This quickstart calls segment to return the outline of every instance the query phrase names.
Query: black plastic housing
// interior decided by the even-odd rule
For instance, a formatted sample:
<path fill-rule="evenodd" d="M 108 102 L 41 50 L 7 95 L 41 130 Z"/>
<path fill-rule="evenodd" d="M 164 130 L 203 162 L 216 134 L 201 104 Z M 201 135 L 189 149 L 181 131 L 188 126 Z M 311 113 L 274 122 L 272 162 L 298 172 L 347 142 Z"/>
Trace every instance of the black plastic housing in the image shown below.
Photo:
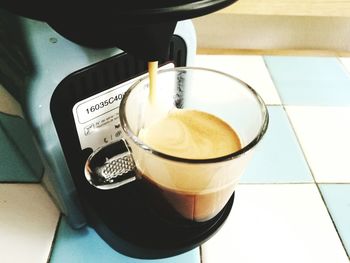
<path fill-rule="evenodd" d="M 21 1 L 7 0 L 1 0 L 0 7 L 26 17 L 47 22 L 50 26 L 64 37 L 78 44 L 89 47 L 102 48 L 117 47 L 144 60 L 152 61 L 161 60 L 168 56 L 167 52 L 169 44 L 177 22 L 183 20 L 205 15 L 223 8 L 235 2 L 236 0 L 154 0 L 141 1 L 137 0 L 117 1 L 113 2 L 106 0 L 99 0 L 97 5 L 95 1 L 90 2 L 81 0 L 74 1 L 74 6 L 71 2 L 65 1 L 47 1 L 39 0 L 31 1 L 30 6 L 25 6 Z"/>

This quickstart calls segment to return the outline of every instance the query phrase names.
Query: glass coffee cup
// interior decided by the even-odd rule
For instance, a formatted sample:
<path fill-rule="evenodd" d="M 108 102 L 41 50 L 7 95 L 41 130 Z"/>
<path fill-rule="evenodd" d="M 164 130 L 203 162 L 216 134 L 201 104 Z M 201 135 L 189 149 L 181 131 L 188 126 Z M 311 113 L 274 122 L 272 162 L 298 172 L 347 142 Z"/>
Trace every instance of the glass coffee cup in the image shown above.
<path fill-rule="evenodd" d="M 147 76 L 140 79 L 125 93 L 119 109 L 120 122 L 122 127 L 124 141 L 129 151 L 120 154 L 120 142 L 110 144 L 92 153 L 85 166 L 85 175 L 90 183 L 101 189 L 111 189 L 138 180 L 143 189 L 142 192 L 149 201 L 150 207 L 169 220 L 176 220 L 181 219 L 191 222 L 205 222 L 216 216 L 224 207 L 234 192 L 239 180 L 252 156 L 254 148 L 261 140 L 267 129 L 268 123 L 268 112 L 262 99 L 249 85 L 234 77 L 224 73 L 208 69 L 184 67 L 160 70 L 157 75 L 156 97 L 150 105 L 149 92 L 149 80 Z M 224 130 L 233 131 L 238 136 L 239 148 L 222 156 L 213 156 L 208 153 L 208 157 L 194 158 L 192 154 L 193 144 L 191 144 L 192 137 L 182 137 L 171 143 L 172 137 L 167 141 L 167 135 L 175 132 L 173 126 L 161 126 L 161 132 L 155 135 L 155 142 L 159 138 L 165 148 L 172 144 L 180 149 L 181 156 L 160 150 L 156 147 L 145 142 L 144 131 L 152 132 L 151 126 L 175 112 L 175 116 L 179 113 L 193 114 L 186 117 L 191 123 L 196 121 L 199 116 L 206 121 L 198 135 L 199 139 L 195 140 L 197 144 L 206 141 L 205 136 L 214 137 L 209 139 L 218 149 L 230 143 L 226 136 L 216 136 Z M 200 149 L 208 150 L 214 145 L 207 146 L 199 145 Z M 136 175 L 126 176 L 129 170 L 134 170 Z"/>

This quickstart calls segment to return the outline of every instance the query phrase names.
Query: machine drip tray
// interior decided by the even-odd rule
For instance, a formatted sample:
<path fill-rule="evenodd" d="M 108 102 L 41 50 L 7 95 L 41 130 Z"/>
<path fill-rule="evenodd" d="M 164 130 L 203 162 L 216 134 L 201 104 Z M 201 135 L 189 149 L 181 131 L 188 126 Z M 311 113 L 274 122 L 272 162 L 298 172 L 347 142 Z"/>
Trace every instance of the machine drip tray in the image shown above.
<path fill-rule="evenodd" d="M 211 237 L 223 225 L 231 210 L 234 199 L 234 193 L 231 197 L 229 201 L 220 213 L 212 219 L 203 223 L 191 223 L 191 225 L 171 223 L 163 218 L 149 207 L 148 203 L 140 187 L 140 179 L 116 189 L 106 191 L 97 189 L 92 187 L 86 187 L 84 193 L 81 193 L 82 200 L 89 223 L 96 231 L 114 250 L 125 255 L 136 258 L 151 259 L 170 257 L 186 252 L 199 246 Z"/>

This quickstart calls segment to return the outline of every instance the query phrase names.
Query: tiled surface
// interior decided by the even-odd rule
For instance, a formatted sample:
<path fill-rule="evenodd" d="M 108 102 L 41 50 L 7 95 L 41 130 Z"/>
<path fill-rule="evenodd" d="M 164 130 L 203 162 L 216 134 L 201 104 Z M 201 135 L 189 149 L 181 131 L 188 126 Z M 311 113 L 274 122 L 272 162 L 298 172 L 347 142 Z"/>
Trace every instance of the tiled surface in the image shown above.
<path fill-rule="evenodd" d="M 308 162 L 315 178 L 317 182 L 345 182 L 350 183 L 350 167 L 349 163 L 350 159 L 350 107 L 308 107 L 288 106 L 287 111 L 299 139 Z"/>
<path fill-rule="evenodd" d="M 47 262 L 50 252 L 59 216 L 59 211 L 53 203 L 44 189 L 40 184 L 0 184 L 0 262 L 4 263 L 25 262 L 42 263 Z"/>
<path fill-rule="evenodd" d="M 331 214 L 335 224 L 342 239 L 344 245 L 349 252 L 350 250 L 350 215 L 349 211 L 350 207 L 350 184 L 321 184 L 320 187 L 321 191 L 326 203 L 330 213 Z"/>
<path fill-rule="evenodd" d="M 63 217 L 60 224 L 57 235 L 50 262 L 55 263 L 59 263 L 63 262 L 68 263 L 75 263 L 82 262 L 86 263 L 105 262 L 141 263 L 145 262 L 152 263 L 199 263 L 200 261 L 199 249 L 195 249 L 191 251 L 178 256 L 160 260 L 145 260 L 130 258 L 116 252 L 112 249 L 98 236 L 94 230 L 89 227 L 79 230 L 73 230 L 67 223 L 64 217 Z"/>
<path fill-rule="evenodd" d="M 263 99 L 265 103 L 270 105 L 281 104 L 280 99 L 278 94 L 274 86 L 271 78 L 266 68 L 262 56 L 224 56 L 218 55 L 212 56 L 201 55 L 203 56 L 197 56 L 195 65 L 199 67 L 205 67 L 221 71 L 227 73 L 240 79 L 244 81 L 259 93 Z"/>
<path fill-rule="evenodd" d="M 289 122 L 288 117 L 282 106 L 268 106 L 269 116 L 269 126 L 265 136 L 260 145 L 258 145 L 255 153 L 241 181 L 243 183 L 287 183 L 308 182 L 312 182 L 313 179 L 292 128 Z"/>
<path fill-rule="evenodd" d="M 341 63 L 342 63 L 345 68 L 347 72 L 350 72 L 350 58 L 348 57 L 340 57 L 339 59 Z"/>
<path fill-rule="evenodd" d="M 237 197 L 235 201 L 234 208 L 227 222 L 219 233 L 205 244 L 202 249 L 203 263 L 256 262 L 283 263 L 308 263 L 312 262 L 323 263 L 335 262 L 340 263 L 349 263 L 348 259 L 316 186 L 311 184 L 299 185 L 241 185 L 237 190 Z"/>
<path fill-rule="evenodd" d="M 74 231 L 67 223 L 65 216 L 61 216 L 47 194 L 39 184 L 8 184 L 5 180 L 12 182 L 25 181 L 27 177 L 23 172 L 0 173 L 0 237 L 0 263 L 27 262 L 31 263 L 52 262 L 122 262 L 197 263 L 236 262 L 241 263 L 264 262 L 311 262 L 320 263 L 324 262 L 349 263 L 350 247 L 350 178 L 349 162 L 350 136 L 350 84 L 349 80 L 350 58 L 285 57 L 234 56 L 197 56 L 197 66 L 213 68 L 237 76 L 257 90 L 269 106 L 270 124 L 267 134 L 256 150 L 255 154 L 237 190 L 232 213 L 222 229 L 210 240 L 201 247 L 179 256 L 160 260 L 147 261 L 128 258 L 114 251 L 89 227 Z M 5 148 L 6 144 L 3 139 L 0 143 L 0 168 L 9 147 Z M 16 166 L 6 167 L 7 171 L 15 171 Z"/>
<path fill-rule="evenodd" d="M 337 58 L 325 57 L 279 57 L 265 57 L 265 61 L 268 67 L 269 71 L 278 90 L 284 105 L 327 106 L 350 106 L 350 75 L 341 64 Z"/>

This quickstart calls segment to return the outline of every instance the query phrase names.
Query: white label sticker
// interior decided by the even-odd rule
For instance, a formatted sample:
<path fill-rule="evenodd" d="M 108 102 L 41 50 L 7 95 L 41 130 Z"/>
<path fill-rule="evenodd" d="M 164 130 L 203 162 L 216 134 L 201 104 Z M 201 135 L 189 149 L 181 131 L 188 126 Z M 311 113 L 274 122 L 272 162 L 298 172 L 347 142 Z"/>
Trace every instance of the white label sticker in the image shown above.
<path fill-rule="evenodd" d="M 73 115 L 81 147 L 81 149 L 91 148 L 95 150 L 100 147 L 111 142 L 120 140 L 122 135 L 119 117 L 119 106 L 124 94 L 137 79 L 146 75 L 147 73 L 135 78 L 92 96 L 76 103 L 73 108 Z M 175 67 L 172 63 L 170 63 L 162 67 L 162 69 Z"/>

